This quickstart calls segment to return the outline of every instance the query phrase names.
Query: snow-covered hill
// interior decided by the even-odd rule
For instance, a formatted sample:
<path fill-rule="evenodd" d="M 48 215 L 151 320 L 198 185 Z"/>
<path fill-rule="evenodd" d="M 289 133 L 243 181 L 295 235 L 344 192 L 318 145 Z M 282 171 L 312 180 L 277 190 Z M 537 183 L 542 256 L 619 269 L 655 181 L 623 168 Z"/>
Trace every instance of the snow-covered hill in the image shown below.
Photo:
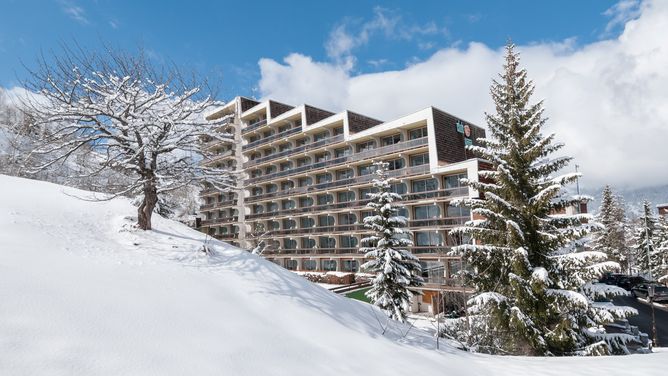
<path fill-rule="evenodd" d="M 446 346 L 437 352 L 430 334 L 413 328 L 403 337 L 409 327 L 394 325 L 382 336 L 377 319 L 384 320 L 380 314 L 364 303 L 343 298 L 257 257 L 220 242 L 213 242 L 214 257 L 200 252 L 204 235 L 170 220 L 155 218 L 155 231 L 145 232 L 133 230 L 127 217 L 136 209 L 124 198 L 103 202 L 85 201 L 73 196 L 90 197 L 89 193 L 46 183 L 0 175 L 0 375 L 144 374 L 161 375 L 336 375 L 350 374 L 379 375 L 436 374 L 459 375 L 593 375 L 664 374 L 668 352 L 624 357 L 559 359 L 502 357 L 468 354 Z"/>

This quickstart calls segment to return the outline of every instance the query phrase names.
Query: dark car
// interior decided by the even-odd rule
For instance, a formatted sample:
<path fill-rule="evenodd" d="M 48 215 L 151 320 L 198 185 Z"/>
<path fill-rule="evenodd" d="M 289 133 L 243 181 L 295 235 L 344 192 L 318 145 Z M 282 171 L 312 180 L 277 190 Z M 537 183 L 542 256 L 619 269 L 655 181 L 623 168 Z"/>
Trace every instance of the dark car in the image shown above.
<path fill-rule="evenodd" d="M 599 280 L 600 283 L 604 283 L 610 285 L 617 285 L 620 279 L 624 277 L 628 277 L 629 276 L 624 274 L 618 273 L 605 273 Z"/>
<path fill-rule="evenodd" d="M 635 297 L 648 298 L 648 290 L 650 286 L 654 286 L 654 296 L 653 301 L 658 302 L 668 302 L 668 287 L 660 284 L 654 283 L 642 283 L 635 286 L 631 289 L 631 294 Z"/>
<path fill-rule="evenodd" d="M 627 290 L 631 290 L 635 285 L 651 282 L 640 276 L 625 276 L 627 277 L 622 277 L 618 280 L 617 285 L 618 286 Z"/>

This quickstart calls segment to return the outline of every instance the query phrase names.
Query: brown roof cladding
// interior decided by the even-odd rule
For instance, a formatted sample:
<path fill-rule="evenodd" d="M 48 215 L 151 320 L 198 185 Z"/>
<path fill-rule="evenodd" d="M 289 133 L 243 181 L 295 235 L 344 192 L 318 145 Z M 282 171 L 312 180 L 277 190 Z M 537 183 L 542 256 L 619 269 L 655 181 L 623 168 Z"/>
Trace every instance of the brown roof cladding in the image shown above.
<path fill-rule="evenodd" d="M 365 116 L 354 112 L 348 111 L 347 114 L 348 114 L 349 130 L 352 133 L 357 133 L 383 123 L 382 121 Z"/>
<path fill-rule="evenodd" d="M 314 107 L 308 105 L 304 105 L 305 109 L 306 125 L 314 124 L 319 121 L 334 115 L 334 113 Z"/>

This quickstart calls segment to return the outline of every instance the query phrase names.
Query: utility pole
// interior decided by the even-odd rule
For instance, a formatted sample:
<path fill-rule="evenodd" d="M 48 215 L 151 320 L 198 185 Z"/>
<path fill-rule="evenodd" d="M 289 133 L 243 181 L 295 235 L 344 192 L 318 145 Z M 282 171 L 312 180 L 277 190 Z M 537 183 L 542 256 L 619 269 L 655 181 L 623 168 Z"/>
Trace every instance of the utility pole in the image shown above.
<path fill-rule="evenodd" d="M 653 343 L 653 347 L 659 347 L 656 328 L 655 311 L 653 299 L 654 299 L 655 291 L 655 286 L 651 285 L 649 286 L 648 287 L 648 298 L 650 303 L 652 314 L 652 327 Z"/>

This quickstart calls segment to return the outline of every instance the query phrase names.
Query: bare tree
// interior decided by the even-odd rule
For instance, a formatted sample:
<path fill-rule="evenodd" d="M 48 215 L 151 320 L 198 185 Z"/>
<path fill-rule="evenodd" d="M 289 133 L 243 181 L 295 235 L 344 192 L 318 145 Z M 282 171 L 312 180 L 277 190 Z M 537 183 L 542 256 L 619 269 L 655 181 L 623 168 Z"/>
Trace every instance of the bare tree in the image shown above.
<path fill-rule="evenodd" d="M 206 112 L 219 104 L 211 97 L 208 86 L 192 77 L 186 80 L 175 66 L 160 68 L 151 63 L 141 50 L 133 54 L 110 49 L 98 54 L 83 49 L 76 45 L 63 47 L 61 54 L 53 54 L 50 58 L 40 57 L 36 69 L 29 69 L 29 79 L 23 84 L 26 89 L 37 94 L 24 99 L 24 105 L 34 120 L 32 126 L 42 129 L 37 146 L 31 153 L 47 156 L 46 162 L 32 168 L 30 172 L 38 172 L 58 163 L 63 164 L 79 150 L 88 147 L 95 151 L 91 161 L 96 167 L 78 177 L 99 176 L 110 170 L 122 172 L 129 179 L 120 183 L 106 180 L 102 188 L 113 194 L 106 199 L 120 195 L 139 197 L 138 226 L 144 230 L 152 229 L 151 217 L 160 197 L 165 193 L 203 182 L 207 187 L 226 190 L 234 186 L 234 174 L 228 168 L 203 165 L 198 162 L 209 157 L 202 152 L 202 140 L 206 137 L 233 143 L 233 136 L 217 131 L 226 119 L 206 120 Z"/>

